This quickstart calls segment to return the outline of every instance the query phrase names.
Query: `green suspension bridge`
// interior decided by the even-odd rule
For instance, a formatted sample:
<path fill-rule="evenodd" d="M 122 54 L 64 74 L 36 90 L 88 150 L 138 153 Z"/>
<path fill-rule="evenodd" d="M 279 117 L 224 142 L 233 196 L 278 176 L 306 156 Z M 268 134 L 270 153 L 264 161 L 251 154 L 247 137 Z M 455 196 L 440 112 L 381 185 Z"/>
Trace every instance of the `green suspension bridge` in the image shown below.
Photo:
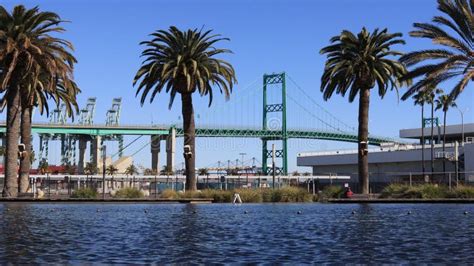
<path fill-rule="evenodd" d="M 237 91 L 232 100 L 238 103 L 233 105 L 223 104 L 219 107 L 213 107 L 208 110 L 208 114 L 197 114 L 196 121 L 196 137 L 258 138 L 262 140 L 262 172 L 269 174 L 271 170 L 268 166 L 268 161 L 272 156 L 270 143 L 275 143 L 279 146 L 274 155 L 279 159 L 280 164 L 276 169 L 279 174 L 288 174 L 288 139 L 315 139 L 357 143 L 358 139 L 356 128 L 350 126 L 338 119 L 322 107 L 300 87 L 285 73 L 264 74 L 262 84 L 256 82 L 244 89 Z M 143 147 L 150 146 L 152 155 L 151 164 L 153 170 L 158 170 L 158 158 L 161 140 L 166 140 L 167 162 L 168 169 L 174 169 L 175 138 L 184 136 L 182 126 L 179 122 L 160 125 L 125 125 L 119 124 L 121 109 L 121 98 L 113 99 L 112 108 L 107 111 L 105 124 L 94 124 L 94 118 L 96 98 L 89 98 L 85 107 L 80 111 L 78 124 L 67 123 L 63 105 L 50 113 L 50 123 L 33 123 L 31 132 L 40 135 L 39 159 L 48 157 L 48 143 L 52 140 L 61 140 L 61 157 L 62 163 L 76 164 L 76 156 L 79 156 L 78 171 L 81 175 L 84 170 L 84 155 L 88 141 L 90 145 L 90 159 L 95 165 L 99 165 L 100 149 L 104 141 L 118 141 L 118 154 L 121 158 L 124 151 L 131 143 L 124 146 L 124 135 L 151 136 L 150 141 L 145 143 Z M 384 142 L 394 142 L 393 139 L 369 135 L 369 145 L 379 145 Z M 217 119 L 214 114 L 219 113 L 226 117 L 226 121 L 235 124 L 225 125 L 221 120 L 218 126 L 212 126 Z M 0 134 L 4 135 L 6 130 L 4 121 L 0 126 Z M 243 115 L 245 111 L 249 111 L 250 115 Z M 233 108 L 234 114 L 226 115 L 230 110 L 231 114 Z M 245 118 L 252 120 L 248 123 Z M 260 99 L 262 104 L 257 104 Z M 77 142 L 79 147 L 77 153 Z M 247 126 L 243 124 L 252 124 Z M 311 126 L 316 128 L 307 128 Z"/>

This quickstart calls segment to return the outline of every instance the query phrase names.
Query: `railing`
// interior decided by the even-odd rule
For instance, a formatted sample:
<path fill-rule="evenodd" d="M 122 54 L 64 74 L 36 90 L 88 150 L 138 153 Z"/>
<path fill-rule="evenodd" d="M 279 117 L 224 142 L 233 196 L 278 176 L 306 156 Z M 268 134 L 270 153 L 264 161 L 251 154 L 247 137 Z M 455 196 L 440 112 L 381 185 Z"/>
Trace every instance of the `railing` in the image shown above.
<path fill-rule="evenodd" d="M 423 146 L 419 144 L 395 144 L 392 146 L 383 146 L 376 148 L 372 148 L 368 149 L 369 154 L 370 153 L 385 152 L 400 151 L 422 150 Z M 340 149 L 338 150 L 325 151 L 313 152 L 308 152 L 298 153 L 298 157 L 316 156 L 333 155 L 354 154 L 358 154 L 358 149 Z M 455 148 L 455 143 L 446 143 L 444 148 Z M 435 144 L 433 148 L 442 148 L 444 144 Z M 425 150 L 429 150 L 431 146 L 430 144 L 425 144 Z M 462 144 L 458 144 L 460 148 Z"/>

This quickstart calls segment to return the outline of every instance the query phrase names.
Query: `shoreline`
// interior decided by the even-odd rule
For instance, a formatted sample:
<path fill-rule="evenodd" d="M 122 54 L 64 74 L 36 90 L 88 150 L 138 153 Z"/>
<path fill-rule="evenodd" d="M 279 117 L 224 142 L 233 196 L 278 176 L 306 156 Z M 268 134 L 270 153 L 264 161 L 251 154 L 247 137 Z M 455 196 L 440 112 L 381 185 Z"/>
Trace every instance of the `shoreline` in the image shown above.
<path fill-rule="evenodd" d="M 0 198 L 0 203 L 9 203 L 7 202 L 16 203 L 20 202 L 29 203 L 146 203 L 169 204 L 173 204 L 177 203 L 186 204 L 190 203 L 193 204 L 208 204 L 213 203 L 214 199 L 210 198 L 193 198 L 171 199 L 159 199 L 161 198 L 153 199 L 90 199 L 72 198 L 48 199 L 18 198 Z"/>
<path fill-rule="evenodd" d="M 359 203 L 433 203 L 454 204 L 452 203 L 458 204 L 462 203 L 463 204 L 474 204 L 474 198 L 450 198 L 428 199 L 420 199 L 415 198 L 411 199 L 407 198 L 377 198 L 373 199 L 328 199 L 327 202 L 330 203 L 342 204 Z"/>
<path fill-rule="evenodd" d="M 164 204 L 202 204 L 223 203 L 221 202 L 216 202 L 211 198 L 194 198 L 172 199 L 102 199 L 90 199 L 70 198 L 47 199 L 19 198 L 0 198 L 0 203 L 141 203 Z M 324 201 L 317 202 L 247 202 L 242 204 L 264 204 L 287 203 L 323 204 L 384 204 L 405 203 L 410 204 L 417 203 L 421 204 L 425 203 L 434 204 L 432 203 L 445 204 L 474 204 L 474 198 L 456 199 L 457 198 L 439 199 L 417 199 L 389 198 L 380 199 L 380 198 L 370 199 L 328 199 Z"/>

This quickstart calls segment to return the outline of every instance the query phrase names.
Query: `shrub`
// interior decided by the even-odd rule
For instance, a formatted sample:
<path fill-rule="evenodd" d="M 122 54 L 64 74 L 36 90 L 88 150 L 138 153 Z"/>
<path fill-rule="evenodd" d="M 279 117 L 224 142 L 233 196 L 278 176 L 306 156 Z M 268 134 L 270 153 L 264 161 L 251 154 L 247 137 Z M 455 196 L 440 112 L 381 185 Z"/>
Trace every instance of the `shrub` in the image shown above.
<path fill-rule="evenodd" d="M 95 189 L 91 188 L 81 188 L 76 190 L 72 193 L 71 198 L 77 198 L 90 199 L 97 198 L 98 193 L 97 192 Z"/>
<path fill-rule="evenodd" d="M 223 202 L 231 202 L 232 200 L 233 193 L 231 191 L 213 190 L 211 189 L 201 190 L 200 197 L 203 198 L 213 198 L 214 200 L 214 202 L 222 203 Z"/>
<path fill-rule="evenodd" d="M 172 190 L 166 190 L 162 192 L 160 197 L 172 199 L 181 198 L 212 198 L 215 203 L 228 203 L 232 202 L 234 193 L 238 193 L 244 203 L 278 202 L 310 202 L 313 200 L 313 196 L 302 189 L 294 187 L 286 187 L 279 189 L 238 189 L 230 191 L 207 189 L 200 191 L 190 191 L 183 193 L 177 193 Z"/>
<path fill-rule="evenodd" d="M 275 191 L 273 198 L 273 202 L 308 202 L 312 201 L 312 195 L 306 192 L 308 191 L 305 190 L 300 188 L 292 187 L 285 187 Z"/>
<path fill-rule="evenodd" d="M 441 186 L 429 184 L 425 184 L 425 185 L 418 186 L 416 187 L 421 195 L 421 198 L 426 199 L 446 198 L 448 193 L 448 188 L 444 186 Z"/>
<path fill-rule="evenodd" d="M 125 187 L 127 188 L 123 188 L 117 191 L 114 197 L 117 198 L 141 198 L 144 196 L 142 192 L 139 189 L 131 187 Z"/>
<path fill-rule="evenodd" d="M 390 184 L 383 189 L 380 196 L 382 198 L 390 198 L 388 197 L 395 198 L 399 198 L 404 196 L 407 191 L 410 187 L 408 185 L 400 184 Z"/>
<path fill-rule="evenodd" d="M 250 202 L 255 203 L 259 203 L 263 202 L 262 190 L 248 189 L 238 189 L 234 191 L 234 192 L 239 193 L 240 196 L 242 201 L 248 203 Z M 233 193 L 232 192 L 232 197 L 233 195 Z"/>
<path fill-rule="evenodd" d="M 470 186 L 458 186 L 448 193 L 448 197 L 453 198 L 474 198 L 474 187 Z"/>
<path fill-rule="evenodd" d="M 344 192 L 344 188 L 340 186 L 337 186 L 331 185 L 324 188 L 321 193 L 321 197 L 324 198 L 340 198 L 343 196 Z"/>
<path fill-rule="evenodd" d="M 381 197 L 386 198 L 412 198 L 429 199 L 433 199 L 451 197 L 456 197 L 455 193 L 449 191 L 446 186 L 441 186 L 434 184 L 426 184 L 411 186 L 399 184 L 391 184 L 383 189 L 382 194 L 381 192 Z"/>
<path fill-rule="evenodd" d="M 160 198 L 169 199 L 174 199 L 178 198 L 178 194 L 175 190 L 169 189 L 165 189 L 167 190 L 162 191 L 160 195 Z"/>

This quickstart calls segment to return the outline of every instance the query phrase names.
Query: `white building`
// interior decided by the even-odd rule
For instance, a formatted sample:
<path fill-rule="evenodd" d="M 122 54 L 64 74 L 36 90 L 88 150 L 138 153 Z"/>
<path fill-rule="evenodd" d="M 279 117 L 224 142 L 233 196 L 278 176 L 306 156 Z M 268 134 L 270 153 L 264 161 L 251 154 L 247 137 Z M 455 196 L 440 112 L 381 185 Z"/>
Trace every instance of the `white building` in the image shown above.
<path fill-rule="evenodd" d="M 422 144 L 400 144 L 386 143 L 378 147 L 371 148 L 368 155 L 371 190 L 377 191 L 388 183 L 404 181 L 409 182 L 424 182 L 426 175 L 431 173 L 431 153 L 429 141 L 431 128 L 424 128 L 425 142 L 424 158 L 425 162 L 425 177 L 422 173 Z M 435 127 L 435 140 L 434 159 L 434 182 L 449 182 L 450 177 L 452 182 L 456 182 L 456 153 L 459 174 L 458 179 L 474 183 L 474 124 L 468 124 L 464 126 L 456 125 L 446 127 L 446 153 L 442 154 L 442 146 L 439 142 L 442 138 L 442 127 Z M 332 151 L 299 153 L 297 159 L 297 165 L 312 167 L 313 175 L 340 175 L 351 176 L 350 184 L 357 190 L 358 186 L 358 157 L 357 150 L 335 150 Z M 400 129 L 400 137 L 421 140 L 421 128 L 416 129 Z M 447 174 L 443 175 L 443 157 L 445 161 Z M 464 134 L 464 143 L 461 141 Z M 458 146 L 454 143 L 458 141 Z"/>

